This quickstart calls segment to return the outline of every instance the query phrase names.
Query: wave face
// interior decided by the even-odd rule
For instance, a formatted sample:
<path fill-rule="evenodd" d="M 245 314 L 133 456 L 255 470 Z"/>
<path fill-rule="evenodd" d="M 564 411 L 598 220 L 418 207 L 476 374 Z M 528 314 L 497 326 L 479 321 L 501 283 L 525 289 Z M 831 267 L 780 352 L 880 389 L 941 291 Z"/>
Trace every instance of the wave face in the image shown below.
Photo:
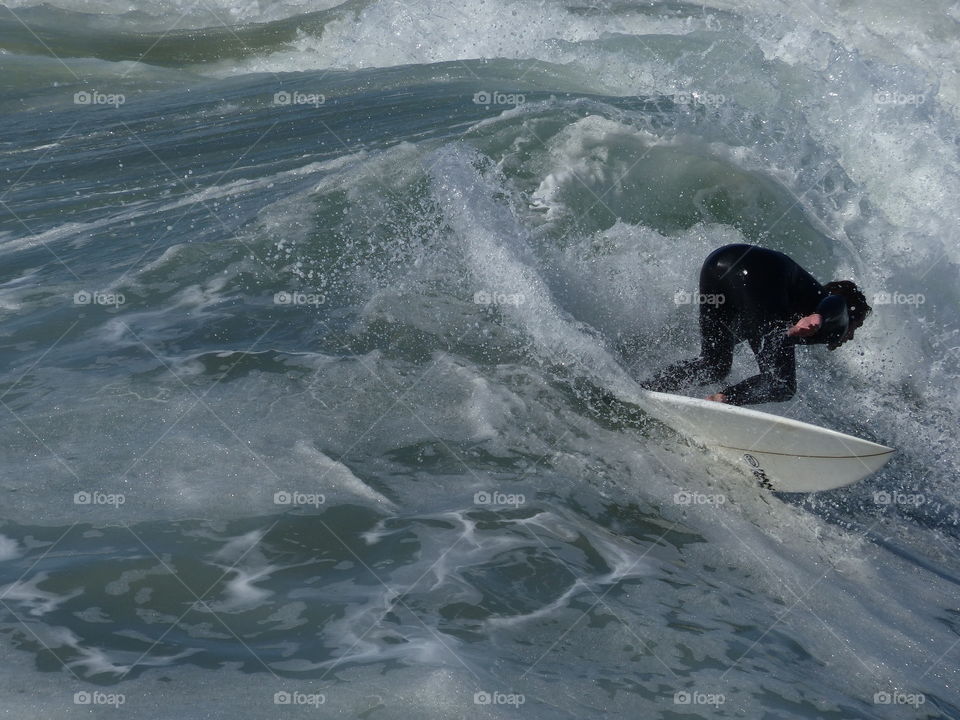
<path fill-rule="evenodd" d="M 59 717 L 82 704 L 116 706 L 134 717 L 271 716 L 285 704 L 346 717 L 667 717 L 689 715 L 839 718 L 960 716 L 957 669 L 957 412 L 960 365 L 958 4 L 849 0 L 619 3 L 257 0 L 250 2 L 59 0 L 52 4 L 16 0 L 0 7 L 0 318 L 1 455 L 0 620 L 4 704 L 18 717 Z M 821 280 L 855 278 L 875 307 L 853 346 L 800 350 L 796 401 L 761 408 L 896 446 L 895 460 L 868 481 L 826 494 L 772 497 L 633 406 L 608 400 L 665 364 L 697 353 L 696 306 L 680 302 L 712 248 L 747 241 L 787 252 Z M 752 354 L 739 349 L 733 377 L 754 374 Z"/>

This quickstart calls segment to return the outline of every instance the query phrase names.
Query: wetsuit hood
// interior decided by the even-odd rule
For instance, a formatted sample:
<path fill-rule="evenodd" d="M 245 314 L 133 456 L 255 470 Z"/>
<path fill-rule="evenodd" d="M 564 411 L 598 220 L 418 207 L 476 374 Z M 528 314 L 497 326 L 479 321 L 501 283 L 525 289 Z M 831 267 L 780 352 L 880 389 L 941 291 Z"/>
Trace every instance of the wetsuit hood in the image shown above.
<path fill-rule="evenodd" d="M 828 294 L 820 301 L 815 311 L 822 319 L 822 325 L 816 333 L 806 338 L 798 339 L 803 344 L 838 344 L 847 334 L 849 327 L 849 313 L 845 299 L 841 295 Z"/>

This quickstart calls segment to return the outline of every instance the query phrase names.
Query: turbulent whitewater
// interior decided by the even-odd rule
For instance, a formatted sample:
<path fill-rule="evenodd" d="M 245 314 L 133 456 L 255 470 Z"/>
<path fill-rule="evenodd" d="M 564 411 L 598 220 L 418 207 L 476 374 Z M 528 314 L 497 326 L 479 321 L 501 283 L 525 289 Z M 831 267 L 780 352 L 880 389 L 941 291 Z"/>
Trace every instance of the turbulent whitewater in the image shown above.
<path fill-rule="evenodd" d="M 360 718 L 524 717 L 530 718 L 655 717 L 843 718 L 960 717 L 960 541 L 956 438 L 960 356 L 960 3 L 847 0 L 588 3 L 420 0 L 151 1 L 17 0 L 0 6 L 0 566 L 0 699 L 12 717 L 108 716 L 265 718 L 293 712 Z M 884 470 L 849 488 L 806 496 L 772 495 L 636 407 L 608 400 L 635 392 L 636 380 L 697 351 L 696 280 L 701 260 L 717 245 L 751 241 L 790 254 L 820 280 L 855 278 L 875 308 L 854 342 L 833 353 L 813 347 L 798 351 L 798 398 L 762 408 L 899 449 Z M 740 349 L 733 379 L 756 372 L 750 352 Z"/>

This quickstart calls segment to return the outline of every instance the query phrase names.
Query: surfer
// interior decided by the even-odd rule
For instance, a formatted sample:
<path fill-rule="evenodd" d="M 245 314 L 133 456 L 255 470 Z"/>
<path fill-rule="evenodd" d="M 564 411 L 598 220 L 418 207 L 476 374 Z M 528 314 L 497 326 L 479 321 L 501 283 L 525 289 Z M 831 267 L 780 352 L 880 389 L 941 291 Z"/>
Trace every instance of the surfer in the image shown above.
<path fill-rule="evenodd" d="M 746 340 L 755 354 L 760 373 L 711 395 L 706 399 L 737 405 L 789 400 L 796 393 L 795 345 L 826 344 L 831 352 L 852 338 L 871 309 L 862 293 L 851 280 L 835 281 L 822 285 L 786 254 L 746 244 L 731 244 L 714 250 L 704 262 L 700 274 L 698 303 L 700 307 L 701 357 L 672 364 L 641 386 L 651 390 L 670 392 L 692 384 L 700 385 L 722 380 L 731 370 L 734 346 Z"/>

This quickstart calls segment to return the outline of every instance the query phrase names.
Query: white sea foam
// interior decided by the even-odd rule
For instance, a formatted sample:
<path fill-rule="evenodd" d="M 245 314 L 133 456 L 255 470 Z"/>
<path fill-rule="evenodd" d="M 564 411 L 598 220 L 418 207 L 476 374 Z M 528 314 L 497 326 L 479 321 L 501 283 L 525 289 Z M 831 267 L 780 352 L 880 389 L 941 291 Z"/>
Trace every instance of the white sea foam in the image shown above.
<path fill-rule="evenodd" d="M 359 256 L 344 261 L 357 305 L 327 315 L 357 350 L 219 355 L 253 362 L 242 378 L 203 383 L 210 355 L 181 350 L 178 320 L 212 329 L 247 270 L 239 260 L 207 270 L 202 244 L 182 243 L 125 280 L 133 287 L 175 286 L 161 306 L 124 316 L 175 374 L 161 370 L 116 318 L 87 331 L 92 368 L 136 367 L 130 378 L 109 380 L 52 360 L 30 374 L 25 419 L 45 447 L 12 433 L 3 451 L 9 515 L 42 523 L 73 522 L 76 479 L 89 477 L 129 496 L 123 511 L 90 508 L 90 521 L 277 515 L 274 491 L 314 489 L 383 519 L 360 537 L 373 552 L 412 547 L 409 563 L 373 564 L 374 580 L 356 558 L 336 560 L 337 582 L 306 582 L 283 599 L 280 566 L 257 549 L 265 528 L 231 538 L 208 558 L 218 576 L 238 560 L 210 607 L 239 614 L 276 603 L 267 621 L 297 632 L 278 643 L 277 671 L 336 675 L 340 706 L 401 716 L 448 717 L 463 713 L 490 665 L 518 676 L 539 662 L 524 682 L 557 715 L 603 706 L 610 716 L 636 714 L 637 693 L 572 680 L 558 700 L 555 677 L 572 667 L 622 667 L 632 678 L 676 663 L 705 678 L 704 665 L 736 666 L 738 686 L 841 714 L 888 683 L 913 684 L 952 700 L 958 679 L 944 599 L 952 592 L 956 557 L 948 502 L 955 494 L 955 334 L 957 231 L 955 4 L 895 7 L 887 2 L 789 4 L 754 1 L 699 4 L 695 18 L 658 17 L 625 8 L 623 17 L 502 1 L 452 9 L 446 4 L 376 3 L 331 25 L 321 38 L 303 35 L 284 51 L 203 68 L 209 74 L 413 64 L 480 57 L 510 57 L 562 64 L 564 81 L 622 97 L 670 95 L 679 88 L 705 86 L 753 115 L 665 113 L 657 133 L 623 105 L 561 98 L 508 111 L 475 124 L 469 140 L 483 151 L 405 143 L 278 175 L 235 181 L 162 203 L 162 212 L 183 211 L 192 203 L 255 197 L 276 182 L 316 181 L 261 212 L 244 242 L 267 236 L 299 279 L 309 280 L 311 252 L 331 239 L 317 215 L 331 197 L 385 225 L 389 246 L 354 237 L 393 258 L 396 274 L 370 272 Z M 620 218 L 595 231 L 549 234 L 629 169 L 621 157 L 651 150 L 685 152 L 737 188 L 780 184 L 834 245 L 798 247 L 831 270 L 889 290 L 930 290 L 925 308 L 878 307 L 851 351 L 800 353 L 803 400 L 792 412 L 815 422 L 860 425 L 902 451 L 880 483 L 918 482 L 948 509 L 913 520 L 894 507 L 877 513 L 868 484 L 804 507 L 760 496 L 738 475 L 664 430 L 597 423 L 556 390 L 541 366 L 563 361 L 620 391 L 633 387 L 613 346 L 619 332 L 641 336 L 633 372 L 696 352 L 696 315 L 670 302 L 712 247 L 744 238 L 731 226 L 706 221 L 668 232 L 629 218 L 639 183 L 666 183 L 667 163 L 643 165 L 604 198 Z M 147 716 L 194 713 L 196 696 L 263 714 L 273 711 L 272 692 L 226 661 L 215 671 L 183 666 L 160 654 L 138 663 L 165 666 L 161 685 L 150 673 L 124 682 Z M 74 671 L 123 674 L 138 660 L 44 623 L 81 590 L 53 591 L 42 572 L 5 587 L 5 598 L 44 643 L 76 653 Z M 36 237 L 0 234 L 6 252 L 61 246 L 88 253 L 93 241 L 157 209 L 128 205 L 105 218 L 64 223 Z M 70 703 L 6 643 L 4 693 L 17 717 L 59 716 Z M 513 558 L 512 552 L 542 558 L 564 581 L 537 597 L 486 580 Z M 154 624 L 158 569 L 117 572 L 104 591 L 112 597 L 136 591 L 138 610 Z M 530 505 L 517 511 L 478 508 L 472 494 L 522 477 Z M 681 508 L 671 496 L 684 486 L 724 493 L 722 508 Z M 0 301 L 11 314 L 32 310 L 29 286 L 8 284 Z M 878 91 L 925 94 L 924 104 L 907 112 L 875 101 Z M 593 565 L 573 576 L 547 551 L 581 553 L 588 542 Z M 303 619 L 318 603 L 344 608 L 330 622 L 303 630 Z M 269 19 L 321 6 L 277 2 L 246 17 Z M 478 288 L 524 299 L 479 309 L 470 298 Z M 425 177 L 450 234 L 417 204 Z M 511 600 L 471 626 L 461 611 L 483 611 L 484 593 Z M 27 539 L 0 543 L 0 559 L 15 560 L 33 547 Z M 392 404 L 429 368 L 425 382 L 407 397 L 416 415 Z M 519 633 L 530 656 L 503 665 Z M 76 9 L 126 11 L 111 0 L 70 5 Z M 420 223 L 386 212 L 392 193 Z M 100 626 L 106 609 L 86 608 L 76 618 Z M 159 16 L 189 9 L 176 3 L 141 8 Z M 532 135 L 553 123 L 562 127 L 543 146 Z M 930 573 L 910 555 L 941 556 Z M 609 591 L 596 613 L 587 619 L 581 609 Z M 753 372 L 752 358 L 740 356 L 737 372 Z M 515 175 L 477 171 L 500 163 Z M 831 508 L 847 531 L 821 518 Z M 226 633 L 196 626 L 196 638 Z M 306 631 L 322 644 L 302 650 Z"/>
<path fill-rule="evenodd" d="M 0 534 L 0 561 L 6 561 L 15 559 L 21 556 L 22 552 L 18 542 L 14 539 Z"/>

